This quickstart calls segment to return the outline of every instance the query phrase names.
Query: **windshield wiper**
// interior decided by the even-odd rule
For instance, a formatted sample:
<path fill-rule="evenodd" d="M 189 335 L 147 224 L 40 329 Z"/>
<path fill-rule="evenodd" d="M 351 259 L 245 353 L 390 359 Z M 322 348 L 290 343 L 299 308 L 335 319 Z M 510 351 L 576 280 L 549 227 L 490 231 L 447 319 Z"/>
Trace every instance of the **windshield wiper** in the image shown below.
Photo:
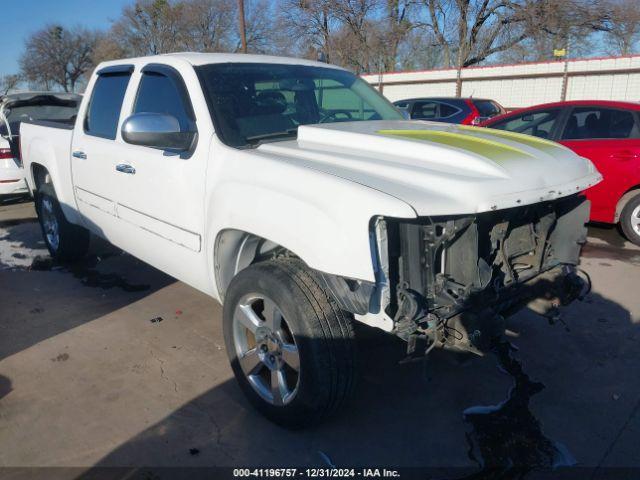
<path fill-rule="evenodd" d="M 285 137 L 297 134 L 297 127 L 277 132 L 273 132 L 257 135 L 246 137 L 246 140 L 256 146 L 260 144 L 262 140 L 274 139 L 282 137 Z"/>

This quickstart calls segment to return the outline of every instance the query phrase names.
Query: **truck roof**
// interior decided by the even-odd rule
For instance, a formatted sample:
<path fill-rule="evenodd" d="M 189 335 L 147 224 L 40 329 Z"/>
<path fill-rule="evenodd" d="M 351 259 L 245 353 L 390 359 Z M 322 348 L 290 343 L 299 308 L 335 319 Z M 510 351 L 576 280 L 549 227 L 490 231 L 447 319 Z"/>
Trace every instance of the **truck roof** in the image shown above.
<path fill-rule="evenodd" d="M 183 60 L 194 66 L 218 63 L 266 63 L 281 64 L 304 65 L 345 70 L 340 67 L 321 62 L 299 58 L 253 54 L 231 53 L 211 53 L 189 52 L 177 52 L 157 55 L 122 59 L 104 62 L 100 64 L 101 67 L 126 63 L 151 63 L 155 61 L 170 58 Z"/>

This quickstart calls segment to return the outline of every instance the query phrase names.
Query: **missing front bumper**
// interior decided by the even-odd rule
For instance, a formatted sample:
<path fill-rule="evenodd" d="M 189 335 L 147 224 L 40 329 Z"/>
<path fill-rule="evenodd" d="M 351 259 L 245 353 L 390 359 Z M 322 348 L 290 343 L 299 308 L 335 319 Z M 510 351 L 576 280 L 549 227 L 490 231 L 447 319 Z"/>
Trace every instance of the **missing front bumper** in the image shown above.
<path fill-rule="evenodd" d="M 586 241 L 586 224 L 589 213 L 589 202 L 582 196 L 575 195 L 555 201 L 468 216 L 420 218 L 415 221 L 385 220 L 388 243 L 386 271 L 390 293 L 383 312 L 394 321 L 394 332 L 406 340 L 422 335 L 439 346 L 477 352 L 489 347 L 490 339 L 504 333 L 504 318 L 527 306 L 536 312 L 551 318 L 557 315 L 556 310 L 579 297 L 587 285 L 577 272 L 581 245 Z"/>

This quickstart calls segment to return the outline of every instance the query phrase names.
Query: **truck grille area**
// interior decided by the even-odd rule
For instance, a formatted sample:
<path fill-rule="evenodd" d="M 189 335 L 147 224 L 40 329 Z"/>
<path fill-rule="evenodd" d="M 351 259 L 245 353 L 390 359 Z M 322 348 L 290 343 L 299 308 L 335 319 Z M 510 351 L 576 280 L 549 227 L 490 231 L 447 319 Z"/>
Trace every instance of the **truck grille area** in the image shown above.
<path fill-rule="evenodd" d="M 589 212 L 589 202 L 582 196 L 574 195 L 554 201 L 467 216 L 419 218 L 413 221 L 387 220 L 389 251 L 389 281 L 391 292 L 387 314 L 396 320 L 400 328 L 405 322 L 409 331 L 429 318 L 446 319 L 470 309 L 486 309 L 489 305 L 495 314 L 510 306 L 509 298 L 513 290 L 546 272 L 562 265 L 578 265 L 581 245 L 586 241 L 586 224 Z"/>

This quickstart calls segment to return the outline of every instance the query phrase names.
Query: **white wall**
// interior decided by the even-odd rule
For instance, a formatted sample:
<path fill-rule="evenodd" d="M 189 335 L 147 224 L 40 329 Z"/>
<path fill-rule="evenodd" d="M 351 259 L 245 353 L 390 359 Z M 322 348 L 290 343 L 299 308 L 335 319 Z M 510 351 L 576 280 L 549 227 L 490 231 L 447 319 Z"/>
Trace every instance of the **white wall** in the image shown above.
<path fill-rule="evenodd" d="M 473 67 L 463 70 L 462 97 L 472 96 L 495 99 L 507 108 L 516 108 L 557 101 L 561 101 L 562 77 L 565 62 L 544 62 L 518 65 L 509 65 L 486 67 Z M 582 59 L 569 61 L 568 66 L 567 100 L 590 99 L 640 101 L 640 56 L 629 56 L 598 59 Z M 384 95 L 392 101 L 414 97 L 455 96 L 456 69 L 441 69 L 440 70 L 413 72 L 395 72 L 378 75 L 364 75 L 363 78 L 377 87 L 382 79 Z"/>

